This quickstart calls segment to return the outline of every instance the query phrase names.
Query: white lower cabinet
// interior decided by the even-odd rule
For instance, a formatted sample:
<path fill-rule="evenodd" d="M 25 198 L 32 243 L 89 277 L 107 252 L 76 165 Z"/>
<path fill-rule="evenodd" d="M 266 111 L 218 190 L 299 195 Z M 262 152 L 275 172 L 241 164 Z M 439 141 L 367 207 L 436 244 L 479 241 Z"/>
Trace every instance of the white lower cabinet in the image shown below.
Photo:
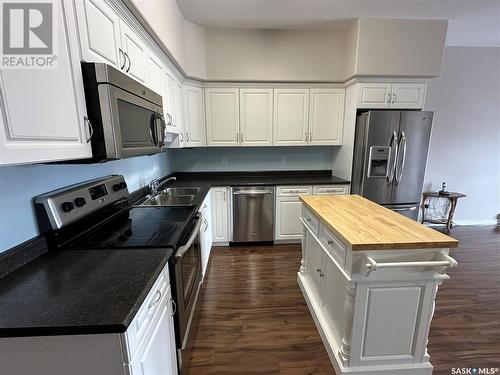
<path fill-rule="evenodd" d="M 230 217 L 229 187 L 215 187 L 210 190 L 211 202 L 212 231 L 212 239 L 214 243 L 227 243 L 230 239 L 230 233 L 229 229 Z"/>
<path fill-rule="evenodd" d="M 310 186 L 305 185 L 303 186 L 278 186 L 276 190 L 275 233 L 275 241 L 297 241 L 301 239 L 303 235 L 302 225 L 300 219 L 302 212 L 302 204 L 298 196 L 302 195 L 344 194 L 349 194 L 349 185 L 320 185 Z"/>
<path fill-rule="evenodd" d="M 172 299 L 167 263 L 133 319 L 125 333 L 28 337 L 0 338 L 0 374 L 5 375 L 30 374 L 45 375 L 63 374 L 82 375 L 95 374 L 118 375 L 177 375 L 177 357 L 173 317 L 174 313 L 174 303 Z"/>
<path fill-rule="evenodd" d="M 212 244 L 212 227 L 211 204 L 211 196 L 209 192 L 205 198 L 199 210 L 201 215 L 202 223 L 200 230 L 200 243 L 201 251 L 202 271 L 203 277 L 205 276 L 210 256 Z"/>

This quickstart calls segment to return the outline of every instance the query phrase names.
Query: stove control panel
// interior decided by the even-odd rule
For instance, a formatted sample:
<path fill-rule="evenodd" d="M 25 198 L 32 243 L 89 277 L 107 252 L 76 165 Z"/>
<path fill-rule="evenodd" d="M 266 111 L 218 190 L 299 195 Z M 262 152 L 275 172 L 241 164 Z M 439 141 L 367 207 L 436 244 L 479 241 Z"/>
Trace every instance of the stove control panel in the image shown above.
<path fill-rule="evenodd" d="M 87 181 L 41 195 L 35 198 L 35 207 L 38 220 L 41 231 L 53 230 L 61 228 L 79 219 L 108 205 L 128 197 L 128 188 L 123 176 L 119 175 L 113 175 L 106 177 Z"/>

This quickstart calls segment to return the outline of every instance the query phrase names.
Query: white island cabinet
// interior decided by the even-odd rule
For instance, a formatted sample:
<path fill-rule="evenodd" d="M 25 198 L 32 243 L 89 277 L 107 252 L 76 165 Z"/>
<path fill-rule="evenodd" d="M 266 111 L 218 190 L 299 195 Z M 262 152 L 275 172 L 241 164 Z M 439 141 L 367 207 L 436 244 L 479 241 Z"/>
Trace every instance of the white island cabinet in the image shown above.
<path fill-rule="evenodd" d="M 298 282 L 337 375 L 432 375 L 432 367 L 426 347 L 438 286 L 450 277 L 445 272 L 450 267 L 456 266 L 456 261 L 449 256 L 449 249 L 458 245 L 456 240 L 356 195 L 300 196 L 304 206 L 301 220 L 303 225 L 302 260 L 298 276 Z"/>
<path fill-rule="evenodd" d="M 175 305 L 172 299 L 168 268 L 167 264 L 155 282 L 125 333 L 24 337 L 0 338 L 0 374 L 5 375 L 33 374 L 42 375 L 84 375 L 95 374 L 118 375 L 178 375 L 176 348 L 173 317 Z"/>

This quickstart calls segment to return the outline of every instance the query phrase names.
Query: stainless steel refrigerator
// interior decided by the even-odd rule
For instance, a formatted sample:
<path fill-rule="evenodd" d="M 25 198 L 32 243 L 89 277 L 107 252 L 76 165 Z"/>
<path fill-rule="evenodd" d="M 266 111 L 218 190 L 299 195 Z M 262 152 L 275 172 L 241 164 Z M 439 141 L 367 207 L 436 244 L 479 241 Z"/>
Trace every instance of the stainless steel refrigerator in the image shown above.
<path fill-rule="evenodd" d="M 428 151 L 433 116 L 433 112 L 423 111 L 371 111 L 360 114 L 357 118 L 355 137 L 352 182 L 352 193 L 360 195 L 413 219 L 417 220 Z"/>

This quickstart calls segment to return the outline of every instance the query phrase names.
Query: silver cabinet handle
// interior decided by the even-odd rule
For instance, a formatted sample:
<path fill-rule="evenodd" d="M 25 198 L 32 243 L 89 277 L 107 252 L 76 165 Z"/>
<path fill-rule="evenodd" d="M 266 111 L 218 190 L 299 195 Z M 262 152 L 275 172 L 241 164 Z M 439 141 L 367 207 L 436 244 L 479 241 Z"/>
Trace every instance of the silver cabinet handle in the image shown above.
<path fill-rule="evenodd" d="M 305 135 L 305 141 L 309 140 L 308 139 L 308 133 L 306 130 Z"/>
<path fill-rule="evenodd" d="M 311 218 L 307 218 L 306 220 L 307 222 L 311 222 Z"/>
<path fill-rule="evenodd" d="M 120 70 L 124 70 L 122 69 L 124 68 L 126 64 L 126 59 L 123 51 L 120 47 L 119 49 L 119 61 L 121 65 L 120 68 Z M 123 64 L 121 64 L 122 58 L 123 60 Z"/>
<path fill-rule="evenodd" d="M 320 278 L 324 278 L 325 275 L 322 273 L 320 273 Z"/>
<path fill-rule="evenodd" d="M 309 141 L 312 141 L 312 132 L 310 132 L 309 135 Z"/>
<path fill-rule="evenodd" d="M 239 133 L 236 133 L 236 142 L 239 142 Z"/>
<path fill-rule="evenodd" d="M 186 132 L 186 142 L 189 142 L 189 134 L 190 133 Z"/>
<path fill-rule="evenodd" d="M 89 130 L 89 134 L 87 138 L 86 139 L 86 143 L 89 143 L 91 140 L 94 133 L 92 125 L 90 121 L 87 116 L 84 116 L 84 121 L 87 126 Z"/>
<path fill-rule="evenodd" d="M 391 95 L 393 96 L 392 103 L 395 103 L 396 99 L 396 94 L 394 93 Z"/>
<path fill-rule="evenodd" d="M 333 243 L 333 241 L 331 240 L 329 240 L 327 241 L 328 245 L 332 245 Z"/>
<path fill-rule="evenodd" d="M 170 113 L 167 113 L 167 116 L 169 120 L 167 124 L 168 126 L 172 125 L 173 119 Z"/>
<path fill-rule="evenodd" d="M 391 93 L 388 93 L 387 96 L 387 103 L 390 103 L 391 101 Z"/>
<path fill-rule="evenodd" d="M 208 222 L 205 218 L 204 223 L 205 225 L 204 232 L 206 232 L 208 228 Z"/>
<path fill-rule="evenodd" d="M 173 317 L 176 314 L 177 308 L 176 302 L 171 298 L 170 297 L 170 301 L 173 307 L 173 310 L 171 314 Z"/>
<path fill-rule="evenodd" d="M 180 142 L 183 142 L 184 136 L 183 138 L 183 134 L 181 131 L 179 134 L 180 138 Z"/>
<path fill-rule="evenodd" d="M 160 300 L 162 296 L 162 294 L 160 290 L 157 290 L 155 293 L 156 298 L 155 299 L 155 300 L 151 302 L 148 306 L 148 310 L 149 309 L 156 305 Z"/>
<path fill-rule="evenodd" d="M 240 142 L 243 142 L 243 133 L 240 133 Z"/>

